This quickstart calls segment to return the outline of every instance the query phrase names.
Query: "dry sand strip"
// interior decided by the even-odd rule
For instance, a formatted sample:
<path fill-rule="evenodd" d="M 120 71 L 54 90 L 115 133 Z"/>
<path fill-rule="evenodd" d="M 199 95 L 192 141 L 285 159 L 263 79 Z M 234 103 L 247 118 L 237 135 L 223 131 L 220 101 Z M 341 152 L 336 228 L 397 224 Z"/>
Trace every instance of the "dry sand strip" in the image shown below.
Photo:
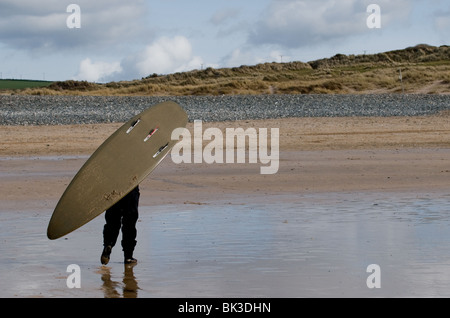
<path fill-rule="evenodd" d="M 291 150 L 332 150 L 381 148 L 386 149 L 409 148 L 450 148 L 450 112 L 444 112 L 439 115 L 431 116 L 403 117 L 360 117 L 312 118 L 295 118 L 202 123 L 203 130 L 212 127 L 217 127 L 223 131 L 227 128 L 275 128 L 280 128 L 280 151 Z M 43 156 L 66 155 L 89 155 L 110 135 L 123 124 L 120 123 L 108 124 L 46 126 L 0 126 L 0 157 L 9 156 Z M 189 122 L 188 126 L 193 136 L 193 124 Z"/>

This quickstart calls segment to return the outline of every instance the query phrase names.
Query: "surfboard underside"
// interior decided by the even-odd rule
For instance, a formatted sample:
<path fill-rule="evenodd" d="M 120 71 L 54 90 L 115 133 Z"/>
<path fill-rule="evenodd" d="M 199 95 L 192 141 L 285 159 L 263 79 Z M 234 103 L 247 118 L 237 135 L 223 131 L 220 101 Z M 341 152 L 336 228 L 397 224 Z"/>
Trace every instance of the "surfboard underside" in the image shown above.
<path fill-rule="evenodd" d="M 109 137 L 92 155 L 78 172 L 64 192 L 55 209 L 48 226 L 47 233 L 48 238 L 53 240 L 62 237 L 84 225 L 111 207 L 143 181 L 167 155 L 176 142 L 171 140 L 172 131 L 177 128 L 186 126 L 188 120 L 186 112 L 177 104 L 173 102 L 165 102 L 153 106 L 132 118 Z"/>

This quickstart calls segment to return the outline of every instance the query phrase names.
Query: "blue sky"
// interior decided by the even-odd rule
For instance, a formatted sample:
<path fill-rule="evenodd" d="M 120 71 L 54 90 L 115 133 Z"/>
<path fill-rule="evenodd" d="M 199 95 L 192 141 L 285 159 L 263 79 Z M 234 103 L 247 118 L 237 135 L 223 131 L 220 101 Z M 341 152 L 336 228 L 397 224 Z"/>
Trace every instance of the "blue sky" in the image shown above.
<path fill-rule="evenodd" d="M 437 46 L 450 44 L 450 0 L 215 0 L 94 0 L 0 0 L 0 78 L 63 80 L 72 79 L 102 82 L 137 79 L 153 73 L 163 74 L 209 67 L 228 67 L 269 62 L 309 61 L 334 55 L 338 53 L 349 54 L 377 53 L 424 43 Z M 381 8 L 381 28 L 368 28 L 367 21 L 368 16 L 367 7 L 373 3 Z M 67 28 L 67 18 L 74 13 L 65 11 L 70 4 L 77 4 L 80 9 L 80 28 Z"/>

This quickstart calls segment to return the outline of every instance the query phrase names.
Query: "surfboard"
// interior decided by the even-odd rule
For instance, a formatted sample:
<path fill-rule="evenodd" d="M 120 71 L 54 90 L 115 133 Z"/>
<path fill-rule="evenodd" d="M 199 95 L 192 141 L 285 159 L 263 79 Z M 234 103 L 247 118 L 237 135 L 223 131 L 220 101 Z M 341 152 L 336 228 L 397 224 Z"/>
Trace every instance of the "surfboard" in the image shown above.
<path fill-rule="evenodd" d="M 186 112 L 177 104 L 173 102 L 165 102 L 153 106 L 136 115 L 123 125 L 108 138 L 100 146 L 89 158 L 74 177 L 63 193 L 54 210 L 48 225 L 47 234 L 48 238 L 52 240 L 62 237 L 81 227 L 101 214 L 116 203 L 144 180 L 168 154 L 177 141 L 171 141 L 172 131 L 177 128 L 186 127 L 188 119 Z"/>

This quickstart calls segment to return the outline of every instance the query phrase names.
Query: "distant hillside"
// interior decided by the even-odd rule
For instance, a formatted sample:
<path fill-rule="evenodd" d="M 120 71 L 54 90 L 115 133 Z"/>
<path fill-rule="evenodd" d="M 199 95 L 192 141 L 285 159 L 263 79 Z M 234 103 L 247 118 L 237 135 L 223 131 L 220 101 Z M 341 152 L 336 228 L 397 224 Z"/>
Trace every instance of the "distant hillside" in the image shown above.
<path fill-rule="evenodd" d="M 20 94 L 52 94 L 116 95 L 204 95 L 241 94 L 346 94 L 375 93 L 418 93 L 437 94 L 450 93 L 450 46 L 436 47 L 422 44 L 414 47 L 370 55 L 349 55 L 337 54 L 333 57 L 307 62 L 271 63 L 218 69 L 210 68 L 166 75 L 153 74 L 140 80 L 99 84 L 73 81 L 55 82 L 46 88 L 22 90 Z"/>

